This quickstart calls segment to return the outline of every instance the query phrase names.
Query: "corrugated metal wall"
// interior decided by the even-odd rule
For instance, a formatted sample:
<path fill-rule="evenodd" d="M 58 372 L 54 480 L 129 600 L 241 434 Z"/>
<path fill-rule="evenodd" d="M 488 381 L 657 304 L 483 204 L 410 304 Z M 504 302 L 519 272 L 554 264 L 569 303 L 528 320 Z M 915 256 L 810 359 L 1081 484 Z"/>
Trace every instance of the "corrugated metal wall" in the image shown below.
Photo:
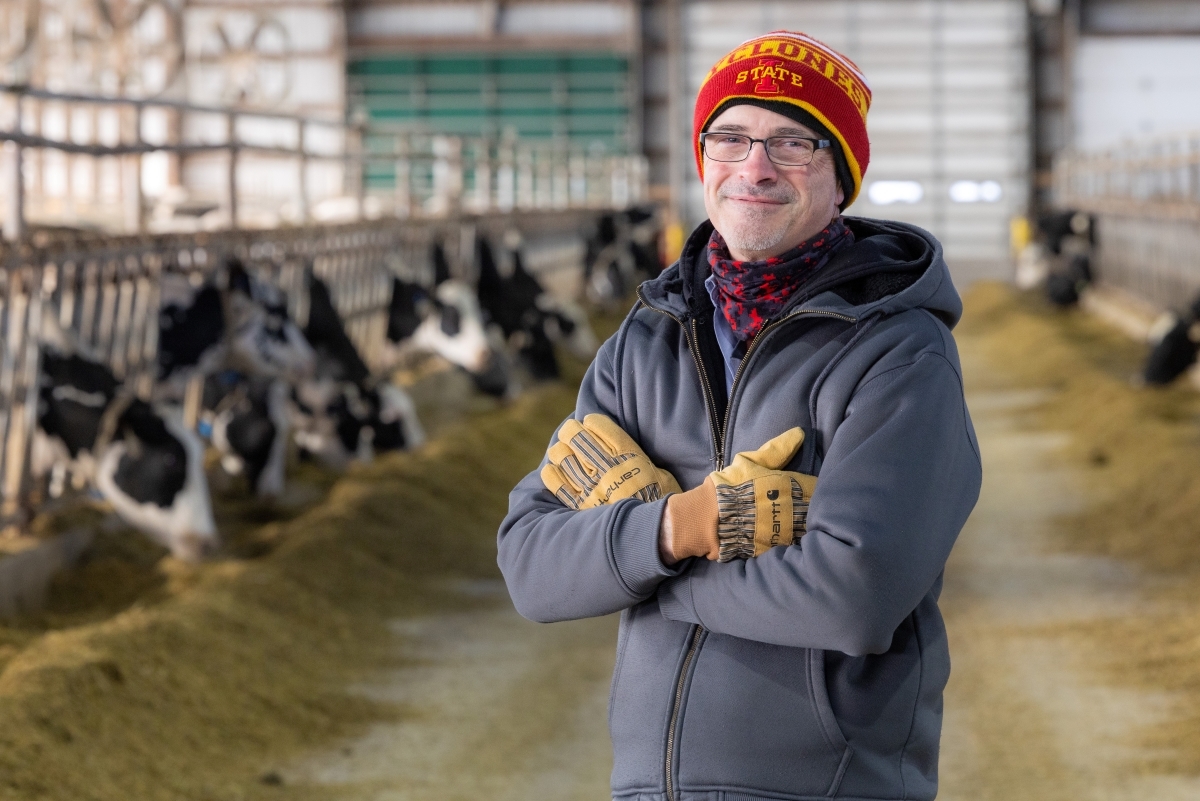
<path fill-rule="evenodd" d="M 875 97 L 867 120 L 872 150 L 863 193 L 847 213 L 908 221 L 929 229 L 943 241 L 955 280 L 962 284 L 983 277 L 1007 279 L 1011 274 L 1009 227 L 1012 216 L 1026 214 L 1029 196 L 1030 132 L 1029 69 L 1026 4 L 1021 0 L 840 0 L 777 2 L 712 0 L 685 4 L 683 14 L 688 100 L 678 123 L 682 135 L 690 137 L 691 111 L 700 82 L 716 59 L 744 40 L 777 29 L 803 30 L 851 57 L 865 72 Z M 887 193 L 877 187 L 872 201 L 871 184 L 882 181 L 913 182 L 920 186 L 920 199 L 885 203 Z M 694 169 L 690 169 L 685 215 L 692 224 L 704 218 L 702 191 Z"/>

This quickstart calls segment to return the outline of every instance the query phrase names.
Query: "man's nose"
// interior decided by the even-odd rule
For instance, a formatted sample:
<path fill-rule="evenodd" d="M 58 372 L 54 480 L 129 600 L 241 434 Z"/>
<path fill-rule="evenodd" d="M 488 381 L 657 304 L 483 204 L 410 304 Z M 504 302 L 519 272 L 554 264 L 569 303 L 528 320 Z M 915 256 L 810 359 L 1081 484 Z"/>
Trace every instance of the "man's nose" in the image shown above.
<path fill-rule="evenodd" d="M 744 179 L 754 183 L 776 180 L 778 176 L 776 166 L 770 160 L 767 155 L 765 142 L 757 141 L 751 144 L 750 152 L 743 162 L 740 171 Z"/>

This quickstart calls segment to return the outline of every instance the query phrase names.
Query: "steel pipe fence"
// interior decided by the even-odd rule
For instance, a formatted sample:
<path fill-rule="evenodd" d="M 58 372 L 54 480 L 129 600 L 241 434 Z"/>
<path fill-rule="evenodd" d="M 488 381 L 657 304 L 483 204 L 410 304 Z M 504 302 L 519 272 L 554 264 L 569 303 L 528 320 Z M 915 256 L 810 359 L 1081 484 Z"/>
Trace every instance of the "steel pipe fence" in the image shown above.
<path fill-rule="evenodd" d="M 1159 309 L 1177 311 L 1192 303 L 1200 292 L 1200 228 L 1189 220 L 1105 213 L 1096 216 L 1097 242 L 1095 264 L 1098 280 L 1131 292 Z"/>
<path fill-rule="evenodd" d="M 61 235 L 42 245 L 11 246 L 0 254 L 0 329 L 4 338 L 0 351 L 0 517 L 10 524 L 31 513 L 30 448 L 37 415 L 41 339 L 47 316 L 84 351 L 106 363 L 125 386 L 144 399 L 155 399 L 158 388 L 158 314 L 161 304 L 160 284 L 168 273 L 180 274 L 197 286 L 214 275 L 228 256 L 237 256 L 257 279 L 274 283 L 286 296 L 291 317 L 303 328 L 308 316 L 307 270 L 326 283 L 350 337 L 375 373 L 387 367 L 385 358 L 387 318 L 392 276 L 428 284 L 432 281 L 431 251 L 435 242 L 441 245 L 455 275 L 471 280 L 476 235 L 498 236 L 513 228 L 527 232 L 579 231 L 595 215 L 577 212 L 462 217 L 426 222 L 384 220 L 334 225 L 316 225 L 273 230 L 101 237 Z"/>
<path fill-rule="evenodd" d="M 17 241 L 25 236 L 27 223 L 74 225 L 81 223 L 126 233 L 224 227 L 274 228 L 285 224 L 372 219 L 385 216 L 430 218 L 535 209 L 620 208 L 646 201 L 648 176 L 645 157 L 569 145 L 564 141 L 524 141 L 507 136 L 496 139 L 432 135 L 410 130 L 372 131 L 342 121 L 161 100 L 65 94 L 22 86 L 0 84 L 0 137 L 3 159 L 4 238 Z"/>
<path fill-rule="evenodd" d="M 1056 159 L 1053 171 L 1054 202 L 1057 207 L 1084 211 L 1095 215 L 1097 241 L 1095 264 L 1098 281 L 1125 289 L 1161 309 L 1173 309 L 1193 301 L 1200 289 L 1200 135 L 1190 135 L 1124 147 L 1110 152 L 1093 154 L 1067 153 Z"/>

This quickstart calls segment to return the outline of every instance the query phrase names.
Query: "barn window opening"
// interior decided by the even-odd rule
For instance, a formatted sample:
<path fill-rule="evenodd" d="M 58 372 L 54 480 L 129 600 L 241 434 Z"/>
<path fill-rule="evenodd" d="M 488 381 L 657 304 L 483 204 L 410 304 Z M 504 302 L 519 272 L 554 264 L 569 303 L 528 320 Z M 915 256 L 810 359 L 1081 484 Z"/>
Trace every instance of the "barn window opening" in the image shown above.
<path fill-rule="evenodd" d="M 919 182 L 908 180 L 886 180 L 873 182 L 868 189 L 868 198 L 875 205 L 888 205 L 896 203 L 914 204 L 920 202 L 923 197 L 923 187 Z"/>

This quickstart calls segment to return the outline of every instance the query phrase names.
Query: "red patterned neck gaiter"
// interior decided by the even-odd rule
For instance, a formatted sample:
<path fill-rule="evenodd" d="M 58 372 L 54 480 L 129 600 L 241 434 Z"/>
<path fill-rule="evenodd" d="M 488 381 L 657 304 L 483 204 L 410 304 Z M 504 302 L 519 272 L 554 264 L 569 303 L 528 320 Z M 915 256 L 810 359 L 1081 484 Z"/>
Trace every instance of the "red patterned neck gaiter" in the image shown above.
<path fill-rule="evenodd" d="M 717 288 L 720 307 L 735 336 L 744 342 L 754 337 L 766 323 L 775 317 L 802 284 L 839 250 L 854 242 L 854 235 L 839 216 L 817 235 L 781 255 L 761 261 L 737 261 L 732 259 L 723 238 L 714 229 L 708 245 L 708 259 Z"/>

